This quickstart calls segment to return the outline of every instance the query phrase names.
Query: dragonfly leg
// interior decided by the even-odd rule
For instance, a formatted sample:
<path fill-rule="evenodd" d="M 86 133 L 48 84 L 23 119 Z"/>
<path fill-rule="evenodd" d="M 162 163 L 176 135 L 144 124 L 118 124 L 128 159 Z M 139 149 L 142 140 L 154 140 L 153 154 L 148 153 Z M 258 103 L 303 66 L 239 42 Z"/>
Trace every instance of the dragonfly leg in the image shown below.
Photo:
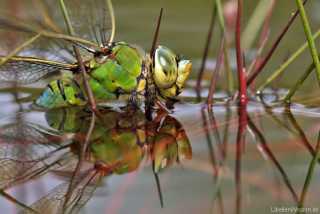
<path fill-rule="evenodd" d="M 136 91 L 132 91 L 134 92 L 131 92 L 131 94 L 129 98 L 128 105 L 133 106 L 131 107 L 139 108 L 140 105 L 138 97 L 138 93 Z"/>
<path fill-rule="evenodd" d="M 172 113 L 173 113 L 173 111 L 167 108 L 166 104 L 165 104 L 162 102 L 158 100 L 154 103 L 161 109 L 159 110 L 162 110 L 169 114 Z"/>

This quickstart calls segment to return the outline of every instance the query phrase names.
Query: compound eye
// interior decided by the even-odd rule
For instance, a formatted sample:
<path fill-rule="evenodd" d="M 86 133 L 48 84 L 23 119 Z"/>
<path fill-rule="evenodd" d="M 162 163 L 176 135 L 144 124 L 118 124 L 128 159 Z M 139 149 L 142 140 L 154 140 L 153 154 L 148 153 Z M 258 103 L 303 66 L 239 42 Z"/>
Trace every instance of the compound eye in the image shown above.
<path fill-rule="evenodd" d="M 178 63 L 178 77 L 176 83 L 177 86 L 181 89 L 183 88 L 185 83 L 191 72 L 192 68 L 192 64 L 190 60 L 180 60 Z"/>
<path fill-rule="evenodd" d="M 159 46 L 155 52 L 154 61 L 154 67 L 153 78 L 157 87 L 161 88 L 162 89 L 166 89 L 172 87 L 175 83 L 177 79 L 178 75 L 178 70 L 177 66 L 176 55 L 169 49 L 163 46 Z"/>

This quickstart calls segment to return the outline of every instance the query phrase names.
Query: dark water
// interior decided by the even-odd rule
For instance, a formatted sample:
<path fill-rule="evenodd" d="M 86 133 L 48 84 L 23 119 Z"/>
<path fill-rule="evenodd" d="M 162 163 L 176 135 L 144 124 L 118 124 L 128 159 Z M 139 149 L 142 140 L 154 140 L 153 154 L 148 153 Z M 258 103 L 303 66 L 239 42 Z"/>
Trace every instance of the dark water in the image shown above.
<path fill-rule="evenodd" d="M 239 118 L 239 108 L 232 102 L 221 102 L 227 96 L 223 93 L 217 93 L 218 102 L 209 110 L 202 104 L 195 104 L 194 93 L 190 87 L 182 94 L 183 101 L 175 106 L 173 113 L 169 115 L 157 114 L 157 119 L 151 122 L 145 122 L 142 112 L 135 112 L 130 115 L 119 108 L 119 103 L 108 103 L 109 109 L 105 108 L 102 122 L 97 118 L 93 121 L 92 115 L 85 110 L 77 109 L 44 112 L 31 109 L 29 99 L 17 105 L 10 89 L 1 87 L 0 100 L 0 185 L 1 191 L 0 206 L 4 213 L 48 213 L 77 212 L 81 206 L 81 213 L 260 213 L 271 213 L 282 207 L 296 209 L 305 192 L 304 207 L 314 209 L 309 213 L 320 213 L 319 198 L 319 162 L 315 160 L 315 170 L 310 170 L 311 162 L 317 154 L 320 110 L 317 106 L 317 90 L 314 83 L 305 85 L 304 90 L 309 92 L 307 98 L 300 96 L 299 102 L 288 108 L 275 102 L 282 92 L 264 96 L 266 104 L 253 99 L 241 114 L 248 117 L 248 123 L 241 138 L 237 139 L 243 123 Z M 118 0 L 114 2 L 117 19 L 117 38 L 138 44 L 147 49 L 151 46 L 155 20 L 160 7 L 166 8 L 159 41 L 191 58 L 195 65 L 194 72 L 199 68 L 210 12 L 210 0 L 192 1 L 132 1 Z M 267 72 L 276 68 L 288 54 L 292 52 L 304 42 L 304 35 L 298 21 L 273 59 L 272 63 L 266 68 Z M 286 22 L 295 5 L 291 0 L 278 1 L 272 24 L 271 41 Z M 289 69 L 290 78 L 285 77 L 277 84 L 279 88 L 288 86 L 311 61 L 307 53 Z M 316 0 L 308 5 L 315 30 L 320 22 L 317 11 L 320 7 Z M 90 124 L 94 123 L 87 154 L 81 154 L 81 147 L 85 142 Z M 214 40 L 206 77 L 209 78 L 218 42 Z M 20 98 L 39 93 L 37 89 L 30 91 L 31 86 L 19 93 Z M 246 1 L 247 14 L 251 12 L 256 1 Z M 307 180 L 311 182 L 309 186 L 304 185 Z M 189 86 L 193 85 L 193 81 L 189 80 Z M 203 96 L 208 92 L 205 88 Z M 146 135 L 151 139 L 145 140 Z"/>

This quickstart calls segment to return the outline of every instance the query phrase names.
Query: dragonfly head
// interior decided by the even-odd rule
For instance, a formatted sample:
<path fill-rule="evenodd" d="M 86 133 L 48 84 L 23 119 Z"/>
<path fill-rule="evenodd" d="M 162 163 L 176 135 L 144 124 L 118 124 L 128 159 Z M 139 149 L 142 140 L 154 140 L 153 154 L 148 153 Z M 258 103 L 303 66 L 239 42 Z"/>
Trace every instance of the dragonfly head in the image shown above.
<path fill-rule="evenodd" d="M 178 56 L 172 51 L 168 48 L 163 46 L 158 46 L 155 52 L 154 57 L 153 79 L 161 95 L 165 98 L 174 98 L 181 93 L 184 87 L 186 81 L 191 72 L 192 64 L 190 60 L 183 59 L 183 58 Z"/>

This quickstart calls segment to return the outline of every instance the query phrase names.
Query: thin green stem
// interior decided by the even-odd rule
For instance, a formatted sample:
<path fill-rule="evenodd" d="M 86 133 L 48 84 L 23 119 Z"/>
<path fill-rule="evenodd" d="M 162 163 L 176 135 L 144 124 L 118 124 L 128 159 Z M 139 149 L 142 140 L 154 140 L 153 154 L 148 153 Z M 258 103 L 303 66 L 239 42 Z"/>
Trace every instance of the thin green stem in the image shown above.
<path fill-rule="evenodd" d="M 269 8 L 272 7 L 272 1 L 268 0 L 260 0 L 258 4 L 250 18 L 244 31 L 243 30 L 242 42 L 244 51 L 245 50 L 249 50 L 257 37 L 260 30 L 263 26 L 264 21 L 267 17 L 270 10 Z"/>
<path fill-rule="evenodd" d="M 46 30 L 38 26 L 30 24 L 24 23 L 24 21 L 14 17 L 10 17 L 10 19 L 6 18 L 11 14 L 0 14 L 0 18 L 4 23 L 4 24 L 9 26 L 9 28 L 17 29 L 17 31 L 21 31 L 32 32 L 36 34 L 42 34 L 42 36 L 50 38 L 60 39 L 75 43 L 80 43 L 84 45 L 96 48 L 101 48 L 98 44 L 88 40 L 75 36 L 67 35 L 62 33 L 58 33 Z"/>
<path fill-rule="evenodd" d="M 258 91 L 261 91 L 268 85 L 280 76 L 288 67 L 290 65 L 307 49 L 308 45 L 308 44 L 306 41 L 302 46 L 287 59 L 278 69 L 274 71 L 272 75 L 258 88 Z M 320 28 L 313 36 L 313 38 L 314 40 L 318 38 L 320 35 Z"/>
<path fill-rule="evenodd" d="M 262 54 L 266 46 L 268 39 L 268 37 L 265 37 L 257 51 L 255 58 L 251 63 L 248 68 L 247 73 L 248 77 L 251 74 L 257 65 Z"/>
<path fill-rule="evenodd" d="M 276 50 L 279 46 L 280 43 L 284 37 L 287 33 L 289 29 L 292 25 L 299 14 L 299 10 L 296 10 L 293 14 L 284 28 L 278 36 L 275 41 L 272 45 L 271 49 L 267 52 L 266 56 L 264 57 L 259 65 L 248 79 L 247 83 L 248 83 L 249 86 L 263 70 L 263 69 L 270 60 Z M 304 0 L 304 4 L 306 4 L 308 0 Z"/>
<path fill-rule="evenodd" d="M 99 48 L 98 44 L 95 43 L 78 37 L 74 36 L 65 35 L 65 34 L 56 33 L 48 31 L 34 29 L 33 32 L 42 34 L 44 36 L 50 38 L 60 39 L 68 41 L 74 43 L 80 43 L 84 45 L 96 48 Z"/>
<path fill-rule="evenodd" d="M 68 33 L 71 35 L 75 35 L 74 29 L 73 29 L 70 18 L 68 12 L 68 11 L 65 5 L 64 0 L 60 0 L 59 3 L 60 1 L 60 6 L 63 13 L 63 14 L 65 21 L 65 22 L 67 26 Z"/>
<path fill-rule="evenodd" d="M 227 83 L 227 89 L 229 94 L 231 94 L 234 89 L 234 79 L 230 64 L 229 54 L 228 47 L 228 40 L 227 42 L 225 38 L 224 41 L 223 47 L 224 57 L 224 64 L 226 73 Z M 219 24 L 220 27 L 224 37 L 227 38 L 226 35 L 225 21 L 223 13 L 222 5 L 221 0 L 215 0 L 216 7 L 218 20 Z"/>
<path fill-rule="evenodd" d="M 308 19 L 302 0 L 296 0 L 296 3 L 300 12 L 301 21 L 302 21 L 304 29 L 308 43 L 310 52 L 313 59 L 314 64 L 317 72 L 317 77 L 319 85 L 320 85 L 320 62 L 314 39 L 313 38 L 312 33 Z"/>
<path fill-rule="evenodd" d="M 295 93 L 301 86 L 311 73 L 314 69 L 315 68 L 314 64 L 311 64 L 301 77 L 300 77 L 293 87 L 290 89 L 288 93 L 284 99 L 284 101 L 288 103 L 288 101 L 289 103 L 292 97 Z"/>
<path fill-rule="evenodd" d="M 108 9 L 110 14 L 111 22 L 111 27 L 112 27 L 111 31 L 111 35 L 108 43 L 109 43 L 110 46 L 113 41 L 115 36 L 115 27 L 116 25 L 114 12 L 113 5 L 111 0 L 105 0 L 107 1 Z"/>
<path fill-rule="evenodd" d="M 223 13 L 222 5 L 221 0 L 215 0 L 216 7 L 218 20 L 219 22 L 220 27 L 223 33 L 224 36 L 225 34 L 225 21 Z"/>
<path fill-rule="evenodd" d="M 58 25 L 57 27 L 57 25 L 50 14 L 49 9 L 45 3 L 44 0 L 34 0 L 34 6 L 35 6 L 37 10 L 39 10 L 41 15 L 43 19 L 45 24 L 52 30 L 55 32 L 57 32 L 61 33 L 62 31 Z"/>
<path fill-rule="evenodd" d="M 227 89 L 229 96 L 233 92 L 235 87 L 234 84 L 234 77 L 231 69 L 228 50 L 228 45 L 226 41 L 223 42 L 225 43 L 223 47 L 224 55 L 224 64 L 226 73 L 227 83 Z"/>

